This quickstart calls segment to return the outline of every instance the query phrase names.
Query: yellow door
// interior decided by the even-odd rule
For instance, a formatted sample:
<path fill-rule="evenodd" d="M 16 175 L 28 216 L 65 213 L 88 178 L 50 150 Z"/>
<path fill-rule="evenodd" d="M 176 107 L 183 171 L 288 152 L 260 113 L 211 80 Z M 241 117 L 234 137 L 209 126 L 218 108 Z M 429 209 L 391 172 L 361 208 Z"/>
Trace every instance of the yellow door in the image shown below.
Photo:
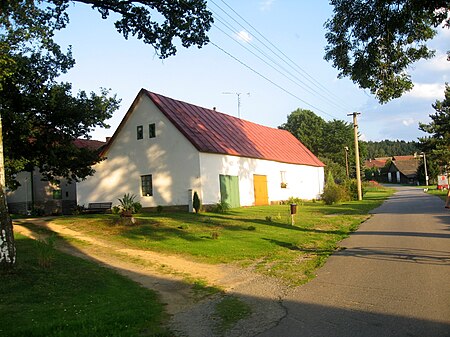
<path fill-rule="evenodd" d="M 267 180 L 267 176 L 263 175 L 254 175 L 254 187 L 255 201 L 255 205 L 268 205 L 268 195 Z"/>

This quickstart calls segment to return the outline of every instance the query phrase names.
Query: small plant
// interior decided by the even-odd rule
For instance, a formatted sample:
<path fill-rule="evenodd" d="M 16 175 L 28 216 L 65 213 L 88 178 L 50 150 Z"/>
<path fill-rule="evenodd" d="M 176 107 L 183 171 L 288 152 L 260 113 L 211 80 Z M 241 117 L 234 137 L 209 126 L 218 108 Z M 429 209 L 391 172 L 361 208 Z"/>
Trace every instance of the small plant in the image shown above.
<path fill-rule="evenodd" d="M 267 222 L 272 222 L 272 217 L 270 216 L 266 216 L 265 219 Z"/>
<path fill-rule="evenodd" d="M 214 212 L 219 213 L 225 213 L 231 208 L 229 204 L 225 201 L 221 200 L 223 201 L 217 202 L 213 210 Z"/>
<path fill-rule="evenodd" d="M 247 229 L 247 230 L 251 231 L 255 231 L 256 229 L 256 227 L 251 225 L 252 226 L 248 226 Z"/>
<path fill-rule="evenodd" d="M 216 240 L 219 238 L 219 233 L 216 231 L 215 231 L 211 233 L 211 239 Z"/>
<path fill-rule="evenodd" d="M 195 211 L 195 213 L 199 213 L 201 208 L 201 202 L 197 193 L 198 192 L 194 192 L 193 199 L 193 207 Z"/>
<path fill-rule="evenodd" d="M 50 268 L 54 261 L 56 252 L 55 249 L 56 236 L 52 235 L 45 240 L 43 239 L 36 241 L 38 265 L 43 268 Z"/>
<path fill-rule="evenodd" d="M 120 215 L 124 217 L 131 217 L 132 215 L 133 214 L 138 212 L 142 209 L 142 205 L 138 202 L 134 201 L 136 197 L 134 194 L 130 194 L 128 193 L 124 195 L 122 199 L 118 199 L 120 203 Z"/>
<path fill-rule="evenodd" d="M 281 220 L 282 218 L 281 214 L 279 212 L 275 218 L 277 220 Z"/>
<path fill-rule="evenodd" d="M 162 213 L 163 209 L 163 206 L 159 205 L 156 207 L 156 211 L 158 214 Z"/>

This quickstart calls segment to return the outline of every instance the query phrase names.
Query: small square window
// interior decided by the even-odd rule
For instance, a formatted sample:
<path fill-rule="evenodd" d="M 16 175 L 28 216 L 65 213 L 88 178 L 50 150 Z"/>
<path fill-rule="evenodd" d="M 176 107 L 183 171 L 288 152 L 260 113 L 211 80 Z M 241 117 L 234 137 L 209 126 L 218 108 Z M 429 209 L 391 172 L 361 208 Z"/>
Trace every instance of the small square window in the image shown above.
<path fill-rule="evenodd" d="M 142 196 L 151 196 L 153 195 L 152 186 L 152 175 L 145 175 L 141 176 L 141 188 Z"/>
<path fill-rule="evenodd" d="M 143 139 L 143 126 L 141 125 L 139 126 L 137 126 L 137 138 L 138 140 Z"/>
<path fill-rule="evenodd" d="M 155 123 L 151 123 L 153 124 L 149 124 L 149 138 L 155 138 L 156 136 L 156 132 Z"/>

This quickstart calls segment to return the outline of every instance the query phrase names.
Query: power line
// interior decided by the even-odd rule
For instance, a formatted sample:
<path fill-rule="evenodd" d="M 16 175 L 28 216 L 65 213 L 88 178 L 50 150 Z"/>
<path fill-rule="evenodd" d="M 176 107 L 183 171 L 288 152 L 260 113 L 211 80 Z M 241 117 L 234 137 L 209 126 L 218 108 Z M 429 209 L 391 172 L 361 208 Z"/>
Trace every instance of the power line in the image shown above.
<path fill-rule="evenodd" d="M 311 83 L 314 87 L 321 91 L 325 91 L 328 96 L 324 96 L 323 94 L 318 94 L 325 98 L 329 103 L 332 96 L 334 99 L 333 105 L 338 106 L 343 110 L 348 111 L 349 109 L 346 104 L 343 105 L 339 102 L 342 102 L 340 98 L 328 89 L 315 79 L 307 72 L 303 69 L 290 58 L 275 45 L 269 40 L 257 29 L 230 6 L 223 0 L 220 1 L 257 34 L 270 45 L 269 46 L 263 41 L 256 36 L 254 38 L 279 59 L 298 74 L 302 76 L 306 76 L 306 80 Z M 229 17 L 232 20 L 242 28 L 244 29 L 246 28 L 231 15 L 213 0 L 209 0 L 213 4 Z M 278 53 L 274 51 L 270 46 L 274 48 Z M 308 87 L 312 90 L 314 90 L 309 85 Z M 216 12 L 215 15 L 219 15 Z M 306 85 L 303 81 L 301 82 Z M 283 56 L 282 58 L 280 54 Z"/>
<path fill-rule="evenodd" d="M 317 110 L 330 117 L 338 119 L 336 117 L 311 104 L 279 85 L 254 69 L 242 61 L 213 42 L 211 40 L 210 43 L 211 44 L 224 53 L 235 60 L 248 69 L 264 79 L 284 92 L 293 97 L 297 99 L 307 105 Z"/>
<path fill-rule="evenodd" d="M 263 62 L 267 65 L 286 78 L 301 88 L 313 95 L 317 95 L 322 97 L 329 104 L 345 111 L 349 111 L 348 110 L 338 105 L 327 97 L 313 88 L 296 76 L 292 74 L 284 67 L 274 60 L 258 47 L 251 44 L 247 44 L 251 47 L 271 61 L 275 66 L 269 63 L 263 58 L 252 51 L 244 44 L 238 41 L 232 36 L 228 34 L 218 26 L 215 23 L 215 27 L 224 34 L 240 45 L 243 48 Z M 237 33 L 233 28 L 228 25 L 228 23 L 221 21 L 224 19 L 216 14 L 218 16 L 217 21 L 218 21 L 233 33 Z M 275 68 L 276 65 L 280 69 Z M 284 72 L 280 71 L 281 68 Z"/>

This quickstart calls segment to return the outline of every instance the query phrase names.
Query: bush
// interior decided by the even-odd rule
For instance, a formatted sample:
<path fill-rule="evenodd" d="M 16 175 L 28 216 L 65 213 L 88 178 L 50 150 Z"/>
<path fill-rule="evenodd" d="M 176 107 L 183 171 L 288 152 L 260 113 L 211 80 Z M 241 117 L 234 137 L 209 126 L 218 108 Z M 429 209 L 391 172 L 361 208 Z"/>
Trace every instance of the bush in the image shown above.
<path fill-rule="evenodd" d="M 163 206 L 159 205 L 156 207 L 156 211 L 158 214 L 162 213 L 163 209 Z"/>
<path fill-rule="evenodd" d="M 136 197 L 137 196 L 128 193 L 124 195 L 122 199 L 118 199 L 120 203 L 120 210 L 119 212 L 121 216 L 129 216 L 132 214 L 137 213 L 142 209 L 142 205 L 138 202 L 133 201 Z"/>
<path fill-rule="evenodd" d="M 221 201 L 217 203 L 216 204 L 213 209 L 214 212 L 219 213 L 225 213 L 231 208 L 229 204 L 225 201 Z"/>
<path fill-rule="evenodd" d="M 345 179 L 344 185 L 348 199 L 349 200 L 358 200 L 358 195 L 357 180 L 355 179 L 347 179 L 346 181 Z"/>
<path fill-rule="evenodd" d="M 200 211 L 201 206 L 201 202 L 198 196 L 197 192 L 194 192 L 193 199 L 193 207 L 195 211 L 195 213 L 199 213 Z"/>
<path fill-rule="evenodd" d="M 346 200 L 348 197 L 345 187 L 340 185 L 334 184 L 328 185 L 328 184 L 324 186 L 324 191 L 322 195 L 322 200 L 328 205 L 342 201 Z"/>

